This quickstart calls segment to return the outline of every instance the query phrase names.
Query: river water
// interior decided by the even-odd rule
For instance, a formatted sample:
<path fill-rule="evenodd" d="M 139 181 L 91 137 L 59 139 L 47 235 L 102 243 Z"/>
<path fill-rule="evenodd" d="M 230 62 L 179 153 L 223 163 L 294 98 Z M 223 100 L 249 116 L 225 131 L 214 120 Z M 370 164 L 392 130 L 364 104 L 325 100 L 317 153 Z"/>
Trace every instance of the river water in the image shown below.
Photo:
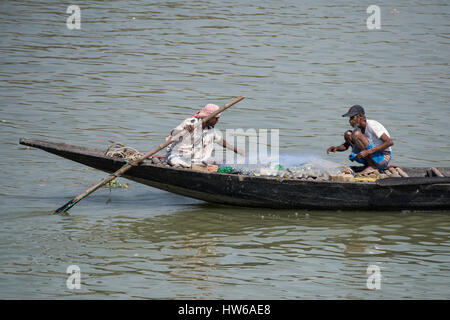
<path fill-rule="evenodd" d="M 308 1 L 72 1 L 81 9 L 81 30 L 67 28 L 67 4 L 56 1 L 0 1 L 0 179 L 0 299 L 129 299 L 133 298 L 198 299 L 449 299 L 450 245 L 450 212 L 399 211 L 387 212 L 249 209 L 212 205 L 122 180 L 131 186 L 127 189 L 99 190 L 70 211 L 70 216 L 51 216 L 47 214 L 106 175 L 39 150 L 28 150 L 17 143 L 23 137 L 105 148 L 110 140 L 119 141 L 145 152 L 160 144 L 172 128 L 207 102 L 222 105 L 241 94 L 247 98 L 224 113 L 217 129 L 279 129 L 280 154 L 291 157 L 316 156 L 343 164 L 348 153 L 326 155 L 325 148 L 341 143 L 349 122 L 340 116 L 353 104 L 364 105 L 368 117 L 384 123 L 394 141 L 393 163 L 404 166 L 450 166 L 449 58 L 450 8 L 448 1 Z M 381 30 L 369 30 L 366 23 L 368 5 L 380 6 Z M 72 265 L 79 266 L 81 289 L 67 288 L 67 268 Z"/>

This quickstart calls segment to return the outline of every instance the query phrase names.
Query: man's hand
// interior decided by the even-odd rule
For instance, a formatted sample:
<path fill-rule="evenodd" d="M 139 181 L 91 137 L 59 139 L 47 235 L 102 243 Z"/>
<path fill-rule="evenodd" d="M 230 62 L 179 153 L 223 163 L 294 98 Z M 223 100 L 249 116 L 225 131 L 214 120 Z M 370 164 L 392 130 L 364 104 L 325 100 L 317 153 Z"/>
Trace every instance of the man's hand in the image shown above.
<path fill-rule="evenodd" d="M 327 154 L 329 154 L 331 152 L 336 152 L 337 148 L 338 147 L 332 146 L 327 149 Z"/>
<path fill-rule="evenodd" d="M 235 152 L 236 153 L 244 157 L 245 157 L 245 152 L 244 151 L 240 149 L 236 149 Z"/>
<path fill-rule="evenodd" d="M 356 155 L 356 158 L 360 159 L 365 158 L 371 154 L 372 153 L 368 150 L 364 150 L 360 152 Z"/>

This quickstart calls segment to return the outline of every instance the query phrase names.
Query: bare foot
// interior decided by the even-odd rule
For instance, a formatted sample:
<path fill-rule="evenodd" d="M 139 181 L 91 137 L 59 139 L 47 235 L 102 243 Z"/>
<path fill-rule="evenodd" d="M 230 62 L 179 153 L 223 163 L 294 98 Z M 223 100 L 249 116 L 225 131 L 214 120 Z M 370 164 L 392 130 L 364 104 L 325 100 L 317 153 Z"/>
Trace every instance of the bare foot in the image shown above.
<path fill-rule="evenodd" d="M 206 171 L 209 172 L 217 172 L 218 170 L 218 166 L 216 165 L 209 165 L 206 167 Z"/>
<path fill-rule="evenodd" d="M 361 170 L 360 174 L 363 175 L 369 174 L 376 171 L 376 169 L 370 166 L 366 167 L 362 172 Z"/>

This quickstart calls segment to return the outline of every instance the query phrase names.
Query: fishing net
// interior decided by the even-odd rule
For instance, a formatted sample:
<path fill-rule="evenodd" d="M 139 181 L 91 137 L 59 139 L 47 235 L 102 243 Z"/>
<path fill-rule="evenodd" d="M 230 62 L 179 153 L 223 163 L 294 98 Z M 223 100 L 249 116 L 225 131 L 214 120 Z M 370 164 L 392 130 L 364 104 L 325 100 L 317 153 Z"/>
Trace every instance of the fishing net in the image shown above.
<path fill-rule="evenodd" d="M 256 165 L 220 165 L 218 172 L 229 173 L 233 173 L 254 176 L 269 176 L 294 179 L 306 179 L 310 178 L 315 179 L 319 178 L 328 179 L 332 175 L 347 173 L 353 174 L 353 171 L 349 167 L 329 161 L 318 158 L 298 158 L 296 164 L 293 160 L 287 161 L 281 161 L 278 163 L 272 163 Z"/>
<path fill-rule="evenodd" d="M 217 172 L 222 173 L 238 174 L 252 176 L 268 176 L 293 179 L 328 179 L 332 175 L 338 175 L 344 173 L 353 173 L 352 169 L 343 165 L 322 159 L 312 157 L 290 156 L 280 156 L 280 161 L 275 163 L 253 164 L 225 164 L 219 165 Z M 119 142 L 113 142 L 105 152 L 105 156 L 118 158 L 130 161 L 135 161 L 144 155 L 134 148 L 125 145 Z M 149 159 L 154 163 L 161 163 L 165 164 L 163 157 L 153 157 Z"/>

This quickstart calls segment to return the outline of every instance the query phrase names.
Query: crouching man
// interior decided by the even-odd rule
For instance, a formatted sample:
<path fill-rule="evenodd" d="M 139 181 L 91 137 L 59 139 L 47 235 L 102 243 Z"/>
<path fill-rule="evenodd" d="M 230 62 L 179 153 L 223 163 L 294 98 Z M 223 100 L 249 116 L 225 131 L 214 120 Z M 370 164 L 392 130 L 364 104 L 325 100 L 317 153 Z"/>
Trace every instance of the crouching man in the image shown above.
<path fill-rule="evenodd" d="M 352 152 L 349 157 L 350 161 L 355 161 L 364 165 L 365 167 L 361 173 L 368 173 L 386 168 L 391 158 L 392 145 L 394 144 L 390 137 L 389 133 L 383 125 L 377 121 L 365 118 L 365 112 L 363 107 L 359 105 L 353 105 L 343 117 L 349 117 L 349 123 L 354 129 L 353 131 L 349 130 L 344 133 L 345 142 L 337 147 L 332 146 L 327 149 L 327 153 L 346 150 L 352 146 Z"/>

